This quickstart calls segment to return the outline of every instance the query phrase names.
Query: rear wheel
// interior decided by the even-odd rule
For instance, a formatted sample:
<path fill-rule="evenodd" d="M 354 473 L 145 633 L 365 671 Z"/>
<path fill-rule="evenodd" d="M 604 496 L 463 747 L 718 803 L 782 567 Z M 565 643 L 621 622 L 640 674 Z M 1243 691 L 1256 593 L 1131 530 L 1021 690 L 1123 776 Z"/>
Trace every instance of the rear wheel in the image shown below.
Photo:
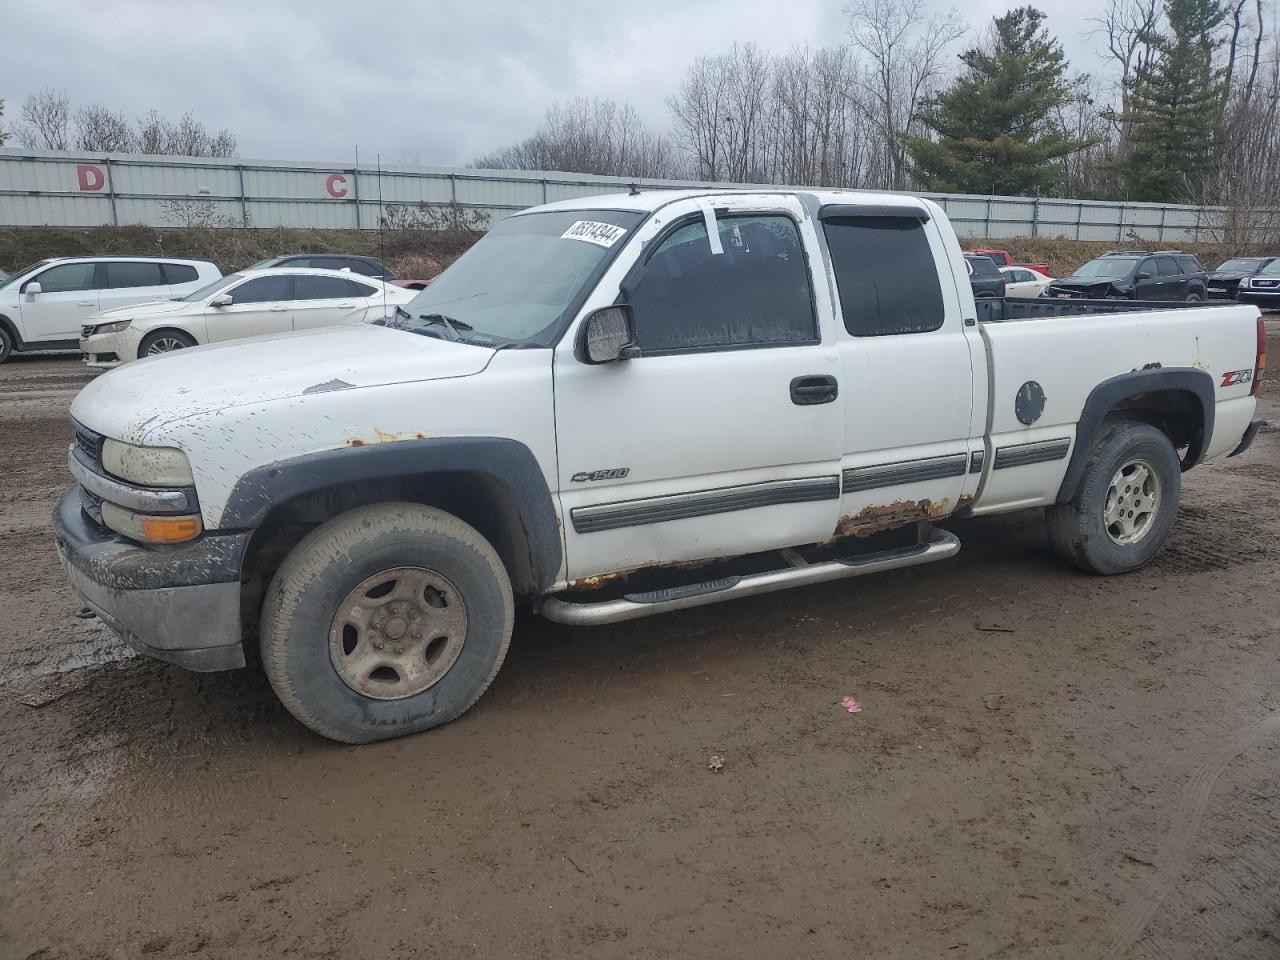
<path fill-rule="evenodd" d="M 12 355 L 14 348 L 14 340 L 12 334 L 2 325 L 0 325 L 0 363 L 6 362 Z"/>
<path fill-rule="evenodd" d="M 1180 497 L 1181 471 L 1177 453 L 1168 437 L 1155 427 L 1137 421 L 1119 420 L 1112 422 L 1092 450 L 1084 473 L 1072 501 L 1054 506 L 1047 511 L 1048 532 L 1053 549 L 1061 557 L 1084 570 L 1103 575 L 1125 573 L 1143 566 L 1162 548 L 1173 527 Z"/>
<path fill-rule="evenodd" d="M 346 743 L 361 743 L 418 732 L 452 720 L 467 710 L 487 689 L 505 658 L 513 623 L 513 598 L 507 573 L 492 546 L 471 527 L 440 509 L 404 503 L 357 508 L 330 521 L 309 534 L 283 562 L 270 585 L 261 618 L 261 646 L 264 669 L 279 699 L 299 721 L 325 737 Z"/>
<path fill-rule="evenodd" d="M 176 330 L 161 330 L 148 334 L 141 342 L 138 353 L 139 359 L 149 356 L 158 355 L 180 349 L 196 346 L 196 340 L 186 333 Z"/>
<path fill-rule="evenodd" d="M 1186 296 L 1186 302 L 1195 303 L 1202 302 L 1203 298 L 1200 293 L 1193 291 Z"/>

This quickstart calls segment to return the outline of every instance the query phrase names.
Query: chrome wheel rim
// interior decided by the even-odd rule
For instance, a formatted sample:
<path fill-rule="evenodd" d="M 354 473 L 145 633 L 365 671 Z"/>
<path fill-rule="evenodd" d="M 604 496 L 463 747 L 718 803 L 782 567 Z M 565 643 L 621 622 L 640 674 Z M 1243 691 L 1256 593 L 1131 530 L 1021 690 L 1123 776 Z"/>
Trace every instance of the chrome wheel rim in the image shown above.
<path fill-rule="evenodd" d="M 184 348 L 185 344 L 180 340 L 174 337 L 167 336 L 158 338 L 151 344 L 147 351 L 148 355 L 154 355 Z"/>
<path fill-rule="evenodd" d="M 1154 468 L 1146 460 L 1134 459 L 1123 464 L 1112 477 L 1107 493 L 1104 514 L 1104 524 L 1111 540 L 1120 545 L 1132 545 L 1142 540 L 1151 530 L 1159 509 L 1162 492 L 1161 482 Z"/>
<path fill-rule="evenodd" d="M 330 661 L 345 684 L 362 695 L 379 700 L 398 700 L 416 695 L 432 687 L 448 672 L 462 651 L 467 627 L 466 607 L 453 583 L 433 571 L 416 567 L 396 567 L 368 577 L 347 594 L 335 614 L 329 634 Z"/>

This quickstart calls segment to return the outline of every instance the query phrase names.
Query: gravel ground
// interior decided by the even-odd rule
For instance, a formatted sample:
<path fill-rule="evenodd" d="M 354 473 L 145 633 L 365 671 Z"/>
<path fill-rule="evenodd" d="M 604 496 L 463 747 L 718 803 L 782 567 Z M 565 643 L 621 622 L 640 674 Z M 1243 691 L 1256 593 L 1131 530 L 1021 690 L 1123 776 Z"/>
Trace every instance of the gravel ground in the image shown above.
<path fill-rule="evenodd" d="M 966 547 L 950 562 L 589 631 L 523 619 L 501 676 L 468 716 L 428 735 L 354 749 L 322 741 L 292 721 L 256 672 L 197 675 L 135 657 L 95 620 L 83 620 L 57 563 L 47 517 L 66 480 L 67 404 L 89 376 L 74 359 L 31 358 L 0 366 L 0 554 L 7 579 L 0 614 L 0 958 L 182 957 L 575 957 L 1174 958 L 1280 958 L 1280 549 L 1280 432 L 1266 427 L 1249 455 L 1189 473 L 1177 532 L 1157 562 L 1131 576 L 1101 580 L 1069 570 L 1052 557 L 1038 513 L 954 524 Z M 1280 421 L 1274 385 L 1263 389 L 1263 414 Z M 1280 323 L 1271 323 L 1270 356 L 1280 359 Z M 846 694 L 863 702 L 861 714 L 840 709 Z"/>

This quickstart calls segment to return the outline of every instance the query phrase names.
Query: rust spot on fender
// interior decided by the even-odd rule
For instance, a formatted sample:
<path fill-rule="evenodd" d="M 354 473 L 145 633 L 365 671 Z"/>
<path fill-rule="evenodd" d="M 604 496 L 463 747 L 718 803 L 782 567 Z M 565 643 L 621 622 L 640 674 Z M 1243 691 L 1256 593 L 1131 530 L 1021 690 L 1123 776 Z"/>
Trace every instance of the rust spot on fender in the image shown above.
<path fill-rule="evenodd" d="M 360 447 L 366 445 L 366 441 L 362 439 L 354 438 L 347 441 L 347 445 L 351 447 Z"/>

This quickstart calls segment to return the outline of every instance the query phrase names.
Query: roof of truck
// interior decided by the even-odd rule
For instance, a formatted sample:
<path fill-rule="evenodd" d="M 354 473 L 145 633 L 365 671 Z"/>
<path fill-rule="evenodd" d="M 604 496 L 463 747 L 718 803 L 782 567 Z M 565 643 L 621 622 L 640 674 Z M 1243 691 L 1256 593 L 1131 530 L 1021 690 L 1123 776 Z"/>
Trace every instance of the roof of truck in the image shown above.
<path fill-rule="evenodd" d="M 577 198 L 548 203 L 521 211 L 514 215 L 536 212 L 602 209 L 652 212 L 675 201 L 692 198 L 709 197 L 780 195 L 793 196 L 812 196 L 821 204 L 862 204 L 884 206 L 900 206 L 906 209 L 922 209 L 929 205 L 928 201 L 911 195 L 849 190 L 800 190 L 762 186 L 756 189 L 708 188 L 684 188 L 680 189 L 642 188 L 637 193 L 620 193 Z"/>

